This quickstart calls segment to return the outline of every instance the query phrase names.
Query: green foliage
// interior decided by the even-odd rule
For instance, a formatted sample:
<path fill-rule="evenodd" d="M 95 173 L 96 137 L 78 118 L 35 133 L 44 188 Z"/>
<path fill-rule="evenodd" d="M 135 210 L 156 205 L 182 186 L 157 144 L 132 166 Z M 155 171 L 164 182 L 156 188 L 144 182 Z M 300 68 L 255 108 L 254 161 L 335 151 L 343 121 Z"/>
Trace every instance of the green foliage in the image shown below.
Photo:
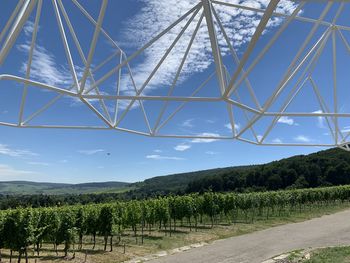
<path fill-rule="evenodd" d="M 98 221 L 99 227 L 99 234 L 103 236 L 105 241 L 104 250 L 106 250 L 107 243 L 108 239 L 108 236 L 112 236 L 113 234 L 114 214 L 114 210 L 112 205 L 108 204 L 101 206 L 101 210 L 100 212 Z"/>
<path fill-rule="evenodd" d="M 119 192 L 123 190 L 128 190 L 130 184 L 122 182 L 109 182 L 93 183 L 73 184 L 51 183 L 42 183 L 23 181 L 12 181 L 8 182 L 0 182 L 0 194 L 7 195 L 13 195 L 17 194 L 24 195 L 30 195 L 39 193 L 47 195 L 77 194 L 100 193 L 108 193 Z"/>
<path fill-rule="evenodd" d="M 296 188 L 302 188 L 337 185 L 344 185 L 350 183 L 350 156 L 348 152 L 338 149 L 331 149 L 304 156 L 296 156 L 262 165 L 234 170 L 207 176 L 196 179 L 189 183 L 186 190 L 187 193 L 196 192 L 204 192 L 210 190 L 217 192 L 231 191 L 244 192 L 267 190 L 274 190 Z"/>
<path fill-rule="evenodd" d="M 31 207 L 35 208 L 40 207 L 59 206 L 79 204 L 103 203 L 121 200 L 152 198 L 172 194 L 181 195 L 191 193 L 203 193 L 210 190 L 214 192 L 227 192 L 231 191 L 240 192 L 254 192 L 272 190 L 307 188 L 350 184 L 350 153 L 337 148 L 302 156 L 296 156 L 262 165 L 249 166 L 231 167 L 164 176 L 155 177 L 139 183 L 123 185 L 123 183 L 118 183 L 112 184 L 112 187 L 119 185 L 124 188 L 125 192 L 120 193 L 103 192 L 103 187 L 107 187 L 112 183 L 97 183 L 68 186 L 78 191 L 73 193 L 86 193 L 88 189 L 94 188 L 100 194 L 69 194 L 61 189 L 67 189 L 63 186 L 55 187 L 50 184 L 46 185 L 47 188 L 51 187 L 56 189 L 58 193 L 66 193 L 63 195 L 48 195 L 44 194 L 34 195 L 1 195 L 7 189 L 2 185 L 10 182 L 1 183 L 0 181 L 0 210 L 5 209 L 21 207 Z M 28 185 L 32 187 L 39 187 L 38 183 L 22 182 L 13 182 L 24 187 Z M 18 191 L 15 192 L 25 193 L 27 191 Z M 54 192 L 46 192 L 51 194 Z M 173 213 L 176 211 L 169 211 Z"/>
<path fill-rule="evenodd" d="M 68 251 L 73 243 L 74 243 L 75 239 L 76 228 L 75 227 L 76 213 L 74 210 L 67 208 L 62 208 L 64 209 L 60 209 L 60 226 L 57 233 L 57 237 L 56 240 L 57 244 L 59 244 L 64 243 L 65 247 L 64 246 L 65 256 L 67 256 Z"/>
<path fill-rule="evenodd" d="M 209 191 L 203 194 L 194 194 L 179 196 L 160 197 L 146 200 L 134 200 L 126 202 L 118 202 L 90 205 L 82 205 L 33 209 L 33 208 L 0 211 L 0 248 L 6 248 L 19 252 L 19 261 L 22 254 L 26 255 L 28 246 L 34 245 L 39 253 L 40 242 L 51 242 L 57 250 L 57 245 L 64 244 L 64 252 L 66 257 L 78 237 L 81 246 L 84 235 L 92 235 L 95 241 L 96 234 L 103 237 L 105 250 L 109 239 L 111 250 L 113 246 L 113 236 L 117 235 L 119 243 L 124 229 L 129 228 L 133 230 L 137 240 L 137 231 L 141 229 L 142 238 L 144 228 L 150 230 L 155 227 L 165 230 L 166 234 L 176 230 L 176 224 L 180 221 L 182 225 L 188 225 L 191 231 L 192 227 L 197 228 L 197 224 L 204 216 L 210 219 L 212 226 L 218 223 L 223 216 L 234 222 L 237 214 L 242 214 L 247 223 L 252 222 L 257 215 L 269 217 L 272 213 L 279 214 L 283 211 L 299 211 L 310 206 L 320 206 L 334 202 L 342 202 L 350 200 L 350 185 L 307 189 L 293 189 L 281 191 L 242 193 L 217 193 Z"/>
<path fill-rule="evenodd" d="M 344 263 L 349 262 L 350 256 L 350 247 L 330 247 L 328 248 L 321 248 L 316 250 L 311 253 L 311 258 L 307 260 L 303 261 L 306 263 L 333 263 L 335 262 L 340 263 Z"/>

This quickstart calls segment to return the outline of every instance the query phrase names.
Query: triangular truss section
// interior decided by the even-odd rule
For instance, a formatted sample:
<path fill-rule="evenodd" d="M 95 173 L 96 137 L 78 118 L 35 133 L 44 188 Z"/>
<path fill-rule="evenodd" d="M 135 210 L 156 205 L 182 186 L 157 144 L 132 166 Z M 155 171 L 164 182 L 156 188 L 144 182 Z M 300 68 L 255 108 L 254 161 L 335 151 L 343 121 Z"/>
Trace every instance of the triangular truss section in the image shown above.
<path fill-rule="evenodd" d="M 23 0 L 3 11 L 6 18 L 0 29 L 0 83 L 15 83 L 10 89 L 21 89 L 19 103 L 12 103 L 11 114 L 4 118 L 7 109 L 2 109 L 0 125 L 19 127 L 56 128 L 111 129 L 149 136 L 202 139 L 235 139 L 258 145 L 303 145 L 336 146 L 349 151 L 350 131 L 350 108 L 345 98 L 348 77 L 341 66 L 350 59 L 350 22 L 347 13 L 350 9 L 348 1 L 328 1 L 323 3 L 270 0 L 251 5 L 249 1 L 199 0 L 192 6 L 131 54 L 126 54 L 106 29 L 106 16 L 110 2 L 103 0 L 88 4 L 78 0 Z M 266 62 L 273 63 L 274 50 L 279 49 L 290 41 L 288 30 L 297 35 L 296 27 L 304 24 L 307 31 L 293 56 L 283 58 L 286 69 L 266 70 L 263 77 L 254 71 Z M 314 130 L 294 121 L 301 118 L 323 122 L 318 133 L 329 134 L 325 144 L 320 137 L 297 136 L 288 141 L 283 135 L 283 140 L 276 138 L 279 125 L 292 125 L 301 131 Z M 203 124 L 201 131 L 190 123 L 195 117 L 197 122 L 207 122 L 207 130 Z M 205 120 L 192 116 L 210 109 Z M 326 81 L 319 70 L 320 64 L 323 70 L 328 67 Z M 217 123 L 216 128 L 209 132 L 210 124 Z M 41 67 L 40 61 L 45 60 L 47 68 Z M 182 123 L 187 129 L 178 130 Z M 309 12 L 317 4 L 317 11 Z M 152 60 L 146 55 L 153 52 Z M 303 105 L 307 99 L 309 104 Z"/>

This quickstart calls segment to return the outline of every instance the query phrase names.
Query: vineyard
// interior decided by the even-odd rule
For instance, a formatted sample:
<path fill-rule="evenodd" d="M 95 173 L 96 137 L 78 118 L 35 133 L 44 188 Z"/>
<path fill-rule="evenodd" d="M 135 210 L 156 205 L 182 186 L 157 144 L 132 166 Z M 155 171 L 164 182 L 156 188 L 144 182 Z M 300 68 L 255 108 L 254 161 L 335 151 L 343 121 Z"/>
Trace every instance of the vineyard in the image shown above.
<path fill-rule="evenodd" d="M 84 251 L 89 245 L 89 249 L 95 249 L 97 241 L 101 241 L 105 251 L 112 251 L 115 247 L 125 245 L 125 238 L 134 236 L 136 244 L 143 245 L 145 238 L 150 238 L 155 230 L 162 233 L 170 238 L 179 228 L 185 228 L 189 231 L 196 231 L 204 227 L 211 228 L 219 224 L 252 223 L 257 220 L 267 220 L 272 217 L 276 217 L 294 215 L 316 207 L 332 206 L 337 203 L 346 203 L 350 198 L 350 186 L 339 186 L 323 188 L 290 190 L 240 194 L 230 193 L 225 194 L 208 192 L 201 195 L 197 194 L 178 196 L 161 197 L 147 200 L 108 203 L 104 204 L 82 205 L 42 208 L 22 208 L 0 211 L 0 249 L 9 251 L 10 262 L 15 253 L 19 263 L 23 257 L 28 263 L 28 253 L 34 254 L 39 258 L 43 244 L 52 246 L 56 254 L 63 253 L 66 258 L 69 252 L 74 256 L 76 251 Z"/>

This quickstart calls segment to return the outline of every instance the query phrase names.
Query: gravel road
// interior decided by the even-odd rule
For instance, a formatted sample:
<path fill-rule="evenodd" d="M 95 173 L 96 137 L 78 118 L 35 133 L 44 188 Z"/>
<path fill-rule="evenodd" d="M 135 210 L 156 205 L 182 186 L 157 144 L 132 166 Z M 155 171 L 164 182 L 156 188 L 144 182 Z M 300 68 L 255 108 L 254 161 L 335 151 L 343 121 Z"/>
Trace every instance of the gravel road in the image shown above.
<path fill-rule="evenodd" d="M 148 262 L 157 263 L 183 263 L 187 262 L 194 263 L 226 263 L 230 262 L 239 263 L 259 263 L 274 256 L 290 251 L 303 248 L 342 245 L 350 245 L 350 209 L 330 215 L 324 216 L 299 223 L 294 223 L 275 227 L 245 235 L 230 238 L 216 241 L 209 245 L 164 257 Z"/>

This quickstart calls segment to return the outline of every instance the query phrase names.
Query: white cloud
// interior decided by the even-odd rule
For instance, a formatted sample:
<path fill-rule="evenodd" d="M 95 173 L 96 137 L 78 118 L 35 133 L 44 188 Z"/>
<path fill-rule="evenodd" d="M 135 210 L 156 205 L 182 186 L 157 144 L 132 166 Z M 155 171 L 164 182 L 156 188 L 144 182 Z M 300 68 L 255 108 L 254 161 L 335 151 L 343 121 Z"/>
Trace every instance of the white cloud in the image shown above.
<path fill-rule="evenodd" d="M 241 127 L 240 123 L 236 123 L 234 124 L 234 128 L 237 132 Z M 228 123 L 224 125 L 225 127 L 231 131 L 232 131 L 232 127 L 231 123 Z"/>
<path fill-rule="evenodd" d="M 67 163 L 69 161 L 65 159 L 62 160 L 60 160 L 59 163 Z"/>
<path fill-rule="evenodd" d="M 103 149 L 91 149 L 89 150 L 80 150 L 77 152 L 83 154 L 88 155 L 92 155 L 102 152 L 106 151 Z"/>
<path fill-rule="evenodd" d="M 192 143 L 209 143 L 219 140 L 214 137 L 220 137 L 220 135 L 215 133 L 201 133 L 196 136 L 201 137 L 209 137 L 207 138 L 196 138 L 191 140 Z"/>
<path fill-rule="evenodd" d="M 280 123 L 290 125 L 296 125 L 295 121 L 293 120 L 295 119 L 290 118 L 287 116 L 283 116 L 278 119 L 278 123 Z"/>
<path fill-rule="evenodd" d="M 282 143 L 282 140 L 280 138 L 276 138 L 272 140 L 273 143 L 280 144 Z"/>
<path fill-rule="evenodd" d="M 155 154 L 153 155 L 146 155 L 147 160 L 148 159 L 159 160 L 184 160 L 184 158 L 169 156 L 163 156 Z"/>
<path fill-rule="evenodd" d="M 155 149 L 154 152 L 158 153 L 162 153 L 162 150 L 158 149 Z"/>
<path fill-rule="evenodd" d="M 69 70 L 66 68 L 57 64 L 55 56 L 42 46 L 36 44 L 33 54 L 33 58 L 31 66 L 31 78 L 38 81 L 54 86 L 57 85 L 61 87 L 70 85 L 72 82 L 72 76 Z M 28 53 L 30 48 L 30 43 L 26 42 L 17 46 L 18 49 L 23 52 Z M 22 73 L 26 72 L 27 62 L 28 61 L 24 61 L 20 69 Z"/>
<path fill-rule="evenodd" d="M 302 135 L 300 135 L 294 138 L 294 139 L 296 142 L 305 143 L 311 142 L 311 139 L 309 137 Z"/>
<path fill-rule="evenodd" d="M 325 118 L 320 116 L 318 117 L 317 118 L 317 126 L 320 128 L 326 128 L 325 123 Z M 323 111 L 319 110 L 315 111 L 312 113 L 323 113 Z"/>
<path fill-rule="evenodd" d="M 209 155 L 214 155 L 218 154 L 218 152 L 210 151 L 208 151 L 204 152 Z"/>
<path fill-rule="evenodd" d="M 5 155 L 13 157 L 23 157 L 38 156 L 38 154 L 28 150 L 18 149 L 13 149 L 8 146 L 4 144 L 0 144 L 0 155 Z"/>
<path fill-rule="evenodd" d="M 176 146 L 173 148 L 177 151 L 185 151 L 191 148 L 191 145 L 185 144 L 180 144 Z"/>
<path fill-rule="evenodd" d="M 19 170 L 12 167 L 8 165 L 4 164 L 0 164 L 0 176 L 16 176 L 29 174 L 33 174 L 36 172 L 31 171 Z"/>
<path fill-rule="evenodd" d="M 73 79 L 71 71 L 66 66 L 60 65 L 56 63 L 56 58 L 53 53 L 52 53 L 42 46 L 37 44 L 34 49 L 33 56 L 30 73 L 31 79 L 53 86 L 57 86 L 63 88 L 71 87 L 73 83 Z M 26 43 L 18 45 L 17 46 L 18 49 L 23 52 L 28 53 L 30 48 L 30 43 L 27 41 Z M 81 106 L 82 104 L 81 100 L 76 97 L 66 97 L 71 101 L 70 106 Z M 79 80 L 83 76 L 84 68 L 74 65 L 76 74 Z M 27 61 L 23 61 L 20 70 L 25 75 L 27 65 Z M 99 104 L 99 99 L 88 99 L 87 101 L 93 104 Z M 114 111 L 114 105 L 106 105 L 107 109 L 112 112 Z M 91 79 L 88 77 L 85 86 L 88 88 L 91 84 Z M 95 88 L 89 92 L 89 95 L 97 95 Z M 99 91 L 99 94 L 103 95 L 107 95 L 107 93 L 103 91 Z"/>
<path fill-rule="evenodd" d="M 27 21 L 24 26 L 23 28 L 24 32 L 27 37 L 31 36 L 32 32 L 33 34 L 34 28 L 34 23 L 32 21 L 28 20 Z"/>
<path fill-rule="evenodd" d="M 182 127 L 193 128 L 194 127 L 193 123 L 194 119 L 188 119 L 184 121 L 181 125 Z"/>
<path fill-rule="evenodd" d="M 342 129 L 341 130 L 342 133 L 346 133 L 350 132 L 350 126 L 346 126 Z"/>
<path fill-rule="evenodd" d="M 50 164 L 46 162 L 38 162 L 30 161 L 32 162 L 27 162 L 27 164 L 34 165 L 45 166 L 49 166 Z"/>
<path fill-rule="evenodd" d="M 126 23 L 127 27 L 124 34 L 126 42 L 129 48 L 131 43 L 137 48 L 141 47 L 198 3 L 200 0 L 178 0 L 175 5 L 172 1 L 147 0 L 141 0 L 143 6 L 139 12 Z M 215 4 L 214 6 L 229 38 L 232 43 L 237 49 L 250 40 L 263 14 Z M 155 75 L 146 89 L 145 93 L 149 92 L 162 85 L 162 87 L 167 86 L 172 83 L 173 79 L 200 17 L 200 12 L 194 19 L 177 43 Z M 142 61 L 136 64 L 133 70 L 135 82 L 139 88 L 142 85 L 161 58 L 186 24 L 188 18 L 171 30 L 143 52 Z M 179 82 L 184 81 L 189 75 L 205 71 L 213 62 L 210 43 L 205 19 L 203 19 L 190 51 L 183 67 Z M 291 1 L 285 1 L 281 1 L 278 7 L 278 11 L 284 13 L 290 13 L 298 6 Z M 249 0 L 239 1 L 240 4 L 249 6 L 253 5 L 263 9 L 267 7 L 269 1 L 263 0 L 253 1 Z M 222 34 L 218 34 L 218 41 L 224 56 L 229 54 L 229 50 Z M 124 75 L 122 83 L 126 93 L 134 93 L 130 80 Z M 282 22 L 282 18 L 278 17 L 274 17 L 268 22 L 267 29 L 278 26 Z"/>

